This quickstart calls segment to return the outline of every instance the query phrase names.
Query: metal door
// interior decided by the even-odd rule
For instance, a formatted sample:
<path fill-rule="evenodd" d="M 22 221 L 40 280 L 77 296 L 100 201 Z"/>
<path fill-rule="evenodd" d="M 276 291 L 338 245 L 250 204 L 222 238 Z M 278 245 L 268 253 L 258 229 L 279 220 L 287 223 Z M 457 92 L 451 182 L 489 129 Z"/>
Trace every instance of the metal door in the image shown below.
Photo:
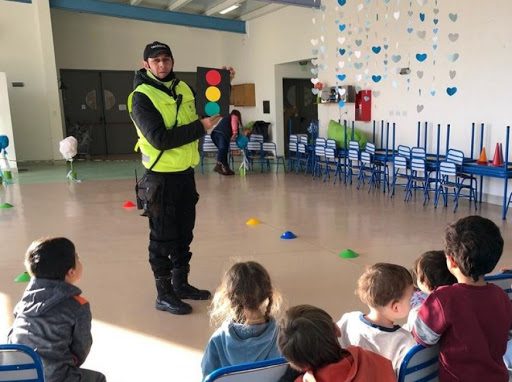
<path fill-rule="evenodd" d="M 317 120 L 318 116 L 316 97 L 311 91 L 312 86 L 309 79 L 293 79 L 285 78 L 283 81 L 283 96 L 284 128 L 285 154 L 288 155 L 289 134 L 307 134 L 307 128 L 312 120 Z"/>
<path fill-rule="evenodd" d="M 134 72 L 128 71 L 102 71 L 100 74 L 103 91 L 103 99 L 106 134 L 106 155 L 112 155 L 127 154 L 134 153 L 134 149 L 137 139 L 137 134 L 129 115 L 127 108 L 127 99 L 133 88 L 133 82 Z"/>
<path fill-rule="evenodd" d="M 60 86 L 64 108 L 66 132 L 66 136 L 73 135 L 78 141 L 78 153 L 86 156 L 95 155 L 103 155 L 107 153 L 106 144 L 106 134 L 104 122 L 103 100 L 100 77 L 98 71 L 73 70 L 61 70 Z"/>

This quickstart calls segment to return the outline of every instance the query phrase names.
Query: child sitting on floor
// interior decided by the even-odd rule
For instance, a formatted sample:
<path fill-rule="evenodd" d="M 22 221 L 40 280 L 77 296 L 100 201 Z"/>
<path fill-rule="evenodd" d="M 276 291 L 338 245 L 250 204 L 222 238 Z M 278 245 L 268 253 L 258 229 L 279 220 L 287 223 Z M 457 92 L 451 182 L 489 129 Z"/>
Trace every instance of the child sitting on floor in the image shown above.
<path fill-rule="evenodd" d="M 350 345 L 359 346 L 365 349 L 373 351 L 391 360 L 394 369 L 398 370 L 405 353 L 416 343 L 410 333 L 395 322 L 408 316 L 410 308 L 410 300 L 414 290 L 413 281 L 411 275 L 407 269 L 399 265 L 384 263 L 377 263 L 366 270 L 359 278 L 356 292 L 362 302 L 368 306 L 369 310 L 368 314 L 357 311 L 344 314 L 338 322 L 341 332 L 340 342 L 342 347 L 346 347 Z"/>
<path fill-rule="evenodd" d="M 411 331 L 415 322 L 419 308 L 428 295 L 439 286 L 455 284 L 458 280 L 449 271 L 446 264 L 446 257 L 444 251 L 438 250 L 424 252 L 414 263 L 412 274 L 415 284 L 419 291 L 415 292 L 411 301 L 411 309 L 409 313 L 407 323 L 404 328 Z"/>
<path fill-rule="evenodd" d="M 202 361 L 203 378 L 220 367 L 281 357 L 277 345 L 277 325 L 274 317 L 280 306 L 281 299 L 279 293 L 274 290 L 268 273 L 264 267 L 258 263 L 252 261 L 236 263 L 228 270 L 214 296 L 210 316 L 213 324 L 222 324 L 211 337 L 205 351 Z"/>
<path fill-rule="evenodd" d="M 82 276 L 83 268 L 73 243 L 65 238 L 44 238 L 33 242 L 26 251 L 25 265 L 28 272 L 32 277 L 20 301 L 14 309 L 15 320 L 8 336 L 8 343 L 23 344 L 35 349 L 42 359 L 45 378 L 46 382 L 106 382 L 105 376 L 99 372 L 80 368 L 89 353 L 92 343 L 90 306 L 87 300 L 81 296 L 81 290 L 75 286 Z"/>
<path fill-rule="evenodd" d="M 395 382 L 396 378 L 389 360 L 377 354 L 355 346 L 350 346 L 345 349 L 341 346 L 338 340 L 340 333 L 339 329 L 333 321 L 330 315 L 321 309 L 308 305 L 301 305 L 290 308 L 287 312 L 284 319 L 280 322 L 278 339 L 279 347 L 283 355 L 289 362 L 292 367 L 305 374 L 296 378 L 295 382 L 368 382 L 372 381 L 387 382 Z"/>
<path fill-rule="evenodd" d="M 503 360 L 506 349 L 509 332 L 512 328 L 512 305 L 506 293 L 499 287 L 484 280 L 484 275 L 492 271 L 501 257 L 504 242 L 499 229 L 491 220 L 478 216 L 468 216 L 447 227 L 445 233 L 445 252 L 448 269 L 456 278 L 458 283 L 438 288 L 429 295 L 419 310 L 417 319 L 414 325 L 413 334 L 417 341 L 426 346 L 440 344 L 440 360 L 439 377 L 441 381 L 458 381 L 471 382 L 475 381 L 498 382 L 508 382 L 508 373 Z"/>

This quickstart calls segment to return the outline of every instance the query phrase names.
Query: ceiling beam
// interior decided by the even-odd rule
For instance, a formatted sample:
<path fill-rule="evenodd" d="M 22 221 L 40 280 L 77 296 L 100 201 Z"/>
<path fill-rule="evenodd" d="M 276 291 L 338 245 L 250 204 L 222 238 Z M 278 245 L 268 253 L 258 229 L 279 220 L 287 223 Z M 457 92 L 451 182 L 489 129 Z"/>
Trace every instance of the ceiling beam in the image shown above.
<path fill-rule="evenodd" d="M 285 7 L 286 6 L 285 4 L 275 3 L 270 3 L 266 5 L 253 11 L 243 14 L 239 17 L 240 20 L 247 21 L 264 15 L 278 10 Z"/>
<path fill-rule="evenodd" d="M 112 3 L 96 0 L 50 0 L 50 7 L 57 9 L 96 14 L 107 16 L 177 25 L 231 32 L 245 34 L 246 30 L 245 22 L 240 20 L 233 20 L 214 17 L 176 12 L 171 12 L 166 10 L 142 7 L 139 6 L 135 7 L 128 4 Z"/>
<path fill-rule="evenodd" d="M 238 4 L 243 2 L 245 0 L 224 0 L 224 1 L 206 10 L 204 14 L 208 16 L 211 16 L 233 5 Z"/>
<path fill-rule="evenodd" d="M 269 3 L 280 3 L 288 5 L 300 6 L 307 7 L 316 8 L 320 8 L 321 4 L 321 0 L 268 0 Z"/>
<path fill-rule="evenodd" d="M 167 10 L 171 11 L 176 10 L 186 5 L 192 1 L 193 0 L 174 0 L 176 1 L 171 1 L 168 7 L 167 6 Z"/>

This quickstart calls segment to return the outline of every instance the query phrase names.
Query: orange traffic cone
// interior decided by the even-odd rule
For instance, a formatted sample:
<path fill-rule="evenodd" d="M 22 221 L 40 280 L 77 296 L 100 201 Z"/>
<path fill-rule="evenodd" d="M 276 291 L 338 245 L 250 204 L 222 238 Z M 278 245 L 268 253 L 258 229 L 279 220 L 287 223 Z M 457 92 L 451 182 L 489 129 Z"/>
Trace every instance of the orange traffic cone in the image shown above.
<path fill-rule="evenodd" d="M 487 165 L 488 163 L 487 157 L 486 154 L 485 147 L 483 147 L 479 157 L 477 161 L 477 164 L 483 165 Z"/>
<path fill-rule="evenodd" d="M 501 158 L 500 150 L 500 146 L 499 143 L 497 143 L 492 163 L 493 166 L 499 166 L 503 165 L 503 161 Z"/>

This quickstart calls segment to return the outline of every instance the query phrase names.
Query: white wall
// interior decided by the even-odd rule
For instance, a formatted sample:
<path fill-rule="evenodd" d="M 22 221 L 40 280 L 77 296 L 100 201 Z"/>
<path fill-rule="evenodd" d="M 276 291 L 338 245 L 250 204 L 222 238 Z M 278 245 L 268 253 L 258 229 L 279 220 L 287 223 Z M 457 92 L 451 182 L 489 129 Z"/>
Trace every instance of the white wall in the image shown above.
<path fill-rule="evenodd" d="M 11 109 L 14 138 L 16 145 L 18 160 L 58 159 L 58 149 L 57 144 L 62 135 L 62 127 L 58 102 L 57 83 L 56 75 L 52 61 L 53 54 L 47 53 L 52 50 L 51 41 L 51 29 L 49 25 L 48 8 L 48 2 L 44 0 L 33 0 L 32 4 L 4 1 L 0 1 L 0 67 L 0 71 L 5 72 L 10 82 L 24 82 L 24 87 L 8 87 Z"/>
<path fill-rule="evenodd" d="M 142 53 L 145 45 L 155 40 L 167 43 L 171 48 L 175 61 L 175 71 L 195 71 L 197 66 L 213 66 L 224 65 L 221 43 L 227 32 L 223 32 L 164 24 L 65 11 L 55 9 L 51 11 L 57 67 L 61 69 L 128 70 L 135 70 L 142 67 Z"/>
<path fill-rule="evenodd" d="M 0 71 L 0 135 L 6 135 L 9 139 L 9 146 L 7 149 L 8 154 L 8 158 L 10 162 L 11 167 L 16 167 L 16 152 L 14 142 L 13 132 L 10 108 L 9 102 L 8 87 L 8 83 L 6 74 Z"/>

